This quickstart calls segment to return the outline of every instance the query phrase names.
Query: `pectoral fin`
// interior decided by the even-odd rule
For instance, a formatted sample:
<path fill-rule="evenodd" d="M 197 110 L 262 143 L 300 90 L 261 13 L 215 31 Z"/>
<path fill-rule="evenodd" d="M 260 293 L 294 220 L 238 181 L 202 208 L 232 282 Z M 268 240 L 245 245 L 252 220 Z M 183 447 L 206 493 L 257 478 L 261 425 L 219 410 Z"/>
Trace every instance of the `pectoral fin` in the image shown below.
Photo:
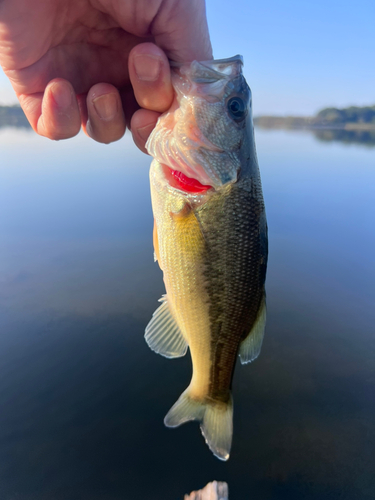
<path fill-rule="evenodd" d="M 176 221 L 178 221 L 182 220 L 187 217 L 188 217 L 192 209 L 191 205 L 187 202 L 185 202 L 183 206 L 180 208 L 181 207 L 176 208 L 176 211 L 174 211 L 170 212 L 170 216 Z"/>
<path fill-rule="evenodd" d="M 239 353 L 241 364 L 245 364 L 250 362 L 254 360 L 259 356 L 263 340 L 265 328 L 266 320 L 266 303 L 265 296 L 263 296 L 259 310 L 257 318 L 249 334 L 242 342 L 240 346 Z"/>
<path fill-rule="evenodd" d="M 145 332 L 145 339 L 150 348 L 155 352 L 160 354 L 165 357 L 170 358 L 181 357 L 186 354 L 188 345 L 170 310 L 166 295 L 161 299 L 162 303 L 154 313 L 151 320 L 147 326 Z"/>

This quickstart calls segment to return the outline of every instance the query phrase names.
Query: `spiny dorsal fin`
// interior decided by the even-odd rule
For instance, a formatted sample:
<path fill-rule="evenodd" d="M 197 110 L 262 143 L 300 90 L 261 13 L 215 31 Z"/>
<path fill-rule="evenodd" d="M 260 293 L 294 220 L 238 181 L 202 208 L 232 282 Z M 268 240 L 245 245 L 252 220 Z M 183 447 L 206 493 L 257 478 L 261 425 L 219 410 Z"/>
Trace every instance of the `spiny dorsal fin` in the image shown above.
<path fill-rule="evenodd" d="M 167 297 L 163 296 L 160 300 L 162 303 L 154 313 L 151 320 L 147 326 L 145 332 L 145 339 L 150 348 L 155 352 L 160 354 L 165 357 L 170 358 L 181 357 L 186 354 L 188 345 L 180 329 L 172 315 L 168 304 Z"/>
<path fill-rule="evenodd" d="M 239 353 L 241 364 L 245 364 L 250 362 L 254 360 L 259 356 L 263 340 L 265 328 L 266 320 L 266 305 L 265 294 L 262 299 L 257 318 L 249 334 L 242 342 L 240 346 Z"/>

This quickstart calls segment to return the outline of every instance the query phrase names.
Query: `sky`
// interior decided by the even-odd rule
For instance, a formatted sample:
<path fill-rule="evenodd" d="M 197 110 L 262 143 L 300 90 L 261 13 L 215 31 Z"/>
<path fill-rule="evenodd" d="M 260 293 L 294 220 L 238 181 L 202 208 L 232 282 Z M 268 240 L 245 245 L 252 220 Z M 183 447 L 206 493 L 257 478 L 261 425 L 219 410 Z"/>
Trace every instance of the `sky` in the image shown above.
<path fill-rule="evenodd" d="M 375 0 L 257 0 L 206 0 L 208 20 L 215 58 L 229 57 L 239 53 L 244 56 L 245 64 L 244 72 L 253 93 L 254 114 L 310 115 L 327 106 L 344 107 L 350 105 L 375 105 Z M 11 87 L 0 68 L 0 104 L 9 104 L 17 102 Z"/>

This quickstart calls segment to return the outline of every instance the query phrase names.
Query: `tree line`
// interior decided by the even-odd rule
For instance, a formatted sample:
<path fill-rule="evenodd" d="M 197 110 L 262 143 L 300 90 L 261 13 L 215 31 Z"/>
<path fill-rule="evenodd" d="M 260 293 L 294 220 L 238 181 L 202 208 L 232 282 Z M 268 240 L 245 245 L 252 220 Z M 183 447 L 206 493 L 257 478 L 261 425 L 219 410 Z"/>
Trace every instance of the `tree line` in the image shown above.
<path fill-rule="evenodd" d="M 356 106 L 351 106 L 346 108 L 337 108 L 333 107 L 325 108 L 320 111 L 314 116 L 310 117 L 296 116 L 258 116 L 254 118 L 255 125 L 267 128 L 317 128 L 321 127 L 328 128 L 348 128 L 375 129 L 375 106 L 366 106 L 362 107 Z"/>

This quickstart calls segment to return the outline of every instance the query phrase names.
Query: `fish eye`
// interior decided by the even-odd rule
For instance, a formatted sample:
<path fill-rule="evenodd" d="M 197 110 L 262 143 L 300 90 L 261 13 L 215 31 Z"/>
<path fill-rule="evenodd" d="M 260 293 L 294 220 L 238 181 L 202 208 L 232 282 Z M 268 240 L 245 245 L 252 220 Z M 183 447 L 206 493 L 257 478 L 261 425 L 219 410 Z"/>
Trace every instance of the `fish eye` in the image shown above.
<path fill-rule="evenodd" d="M 234 120 L 238 121 L 242 119 L 245 115 L 246 109 L 244 101 L 239 97 L 233 97 L 228 101 L 227 106 L 230 115 Z"/>

